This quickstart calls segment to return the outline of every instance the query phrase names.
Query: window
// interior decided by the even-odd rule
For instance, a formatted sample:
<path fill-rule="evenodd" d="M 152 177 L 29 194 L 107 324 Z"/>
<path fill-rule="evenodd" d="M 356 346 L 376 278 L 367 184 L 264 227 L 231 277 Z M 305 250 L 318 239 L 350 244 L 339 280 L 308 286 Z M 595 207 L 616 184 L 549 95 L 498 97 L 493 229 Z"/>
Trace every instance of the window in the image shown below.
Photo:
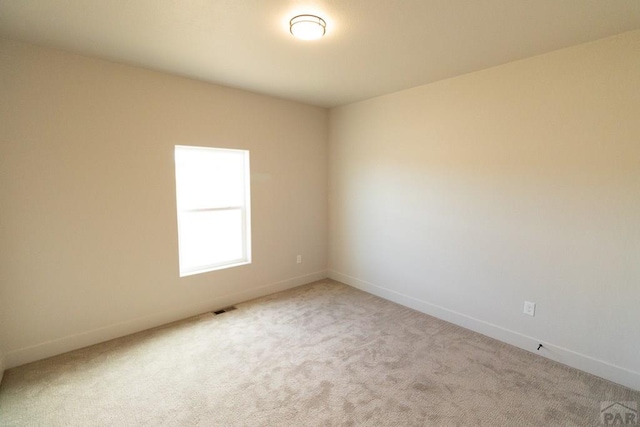
<path fill-rule="evenodd" d="M 250 184 L 249 151 L 243 150 L 182 146 L 175 146 L 176 193 L 179 247 L 179 268 L 181 277 L 213 270 L 251 263 L 250 230 Z"/>

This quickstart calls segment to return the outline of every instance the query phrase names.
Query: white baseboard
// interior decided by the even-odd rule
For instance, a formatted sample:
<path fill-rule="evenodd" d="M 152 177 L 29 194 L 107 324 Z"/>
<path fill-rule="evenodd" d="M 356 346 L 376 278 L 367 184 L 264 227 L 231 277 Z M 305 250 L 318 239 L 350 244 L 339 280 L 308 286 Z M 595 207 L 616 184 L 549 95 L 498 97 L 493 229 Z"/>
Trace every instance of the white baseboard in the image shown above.
<path fill-rule="evenodd" d="M 328 277 L 369 293 L 438 318 L 520 348 L 536 354 L 636 390 L 640 390 L 640 373 L 573 351 L 569 349 L 486 322 L 404 294 L 335 271 L 329 270 Z M 540 342 L 544 347 L 539 351 L 532 352 Z"/>
<path fill-rule="evenodd" d="M 324 270 L 274 283 L 263 285 L 243 291 L 203 301 L 195 305 L 191 305 L 130 320 L 88 331 L 41 343 L 31 346 L 8 352 L 5 356 L 6 369 L 14 367 L 106 341 L 131 334 L 203 313 L 288 289 L 327 278 L 327 272 Z"/>

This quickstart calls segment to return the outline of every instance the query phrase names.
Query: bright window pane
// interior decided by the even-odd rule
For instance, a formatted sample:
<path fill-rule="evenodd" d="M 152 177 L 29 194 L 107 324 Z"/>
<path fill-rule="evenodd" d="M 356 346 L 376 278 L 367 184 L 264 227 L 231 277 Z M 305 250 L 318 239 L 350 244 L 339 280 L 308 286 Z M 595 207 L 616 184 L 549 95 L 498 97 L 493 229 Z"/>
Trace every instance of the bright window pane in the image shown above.
<path fill-rule="evenodd" d="M 222 264 L 243 259 L 243 243 L 242 210 L 231 210 L 196 212 L 184 212 L 179 215 L 180 249 L 180 261 L 181 269 L 192 270 L 204 268 L 210 265 Z"/>
<path fill-rule="evenodd" d="M 186 148 L 176 152 L 177 199 L 180 210 L 218 207 L 239 206 L 244 203 L 245 195 L 245 185 L 244 181 L 245 167 L 245 150 L 214 150 Z"/>

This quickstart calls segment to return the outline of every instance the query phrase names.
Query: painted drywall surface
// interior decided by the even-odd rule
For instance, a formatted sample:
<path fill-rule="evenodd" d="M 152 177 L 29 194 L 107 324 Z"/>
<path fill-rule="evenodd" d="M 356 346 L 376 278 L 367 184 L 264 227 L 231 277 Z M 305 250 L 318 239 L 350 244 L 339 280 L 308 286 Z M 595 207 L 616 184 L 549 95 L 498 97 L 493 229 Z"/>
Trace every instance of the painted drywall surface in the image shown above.
<path fill-rule="evenodd" d="M 215 308 L 244 299 L 311 281 L 325 275 L 327 226 L 327 110 L 117 64 L 8 41 L 0 41 L 0 163 L 1 236 L 0 241 L 0 297 L 5 308 L 0 315 L 0 341 L 4 343 L 8 367 L 40 357 Z M 251 157 L 252 232 L 253 264 L 179 279 L 173 153 L 175 144 L 249 149 Z M 295 264 L 297 254 L 303 255 L 303 264 Z"/>
<path fill-rule="evenodd" d="M 602 364 L 615 366 L 620 375 L 632 374 L 640 388 L 640 202 L 640 30 L 610 38 L 331 110 L 329 143 L 329 249 L 329 275 L 419 305 L 425 303 L 459 315 L 458 319 L 484 322 L 509 331 L 515 337 L 532 337 Z M 524 300 L 538 303 L 535 318 L 522 314 Z"/>

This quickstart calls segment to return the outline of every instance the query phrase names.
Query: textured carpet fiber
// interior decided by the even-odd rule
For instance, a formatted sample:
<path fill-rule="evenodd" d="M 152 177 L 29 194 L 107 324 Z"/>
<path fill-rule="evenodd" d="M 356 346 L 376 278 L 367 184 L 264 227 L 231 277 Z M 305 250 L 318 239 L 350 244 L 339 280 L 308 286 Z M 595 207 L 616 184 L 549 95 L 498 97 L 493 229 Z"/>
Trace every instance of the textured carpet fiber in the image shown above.
<path fill-rule="evenodd" d="M 329 280 L 327 280 L 238 305 L 238 309 L 218 316 L 207 314 L 9 370 L 0 387 L 0 426 L 26 425 L 51 426 L 202 426 L 473 425 L 504 426 L 599 425 L 601 401 L 640 401 L 640 392 L 636 392 Z"/>

